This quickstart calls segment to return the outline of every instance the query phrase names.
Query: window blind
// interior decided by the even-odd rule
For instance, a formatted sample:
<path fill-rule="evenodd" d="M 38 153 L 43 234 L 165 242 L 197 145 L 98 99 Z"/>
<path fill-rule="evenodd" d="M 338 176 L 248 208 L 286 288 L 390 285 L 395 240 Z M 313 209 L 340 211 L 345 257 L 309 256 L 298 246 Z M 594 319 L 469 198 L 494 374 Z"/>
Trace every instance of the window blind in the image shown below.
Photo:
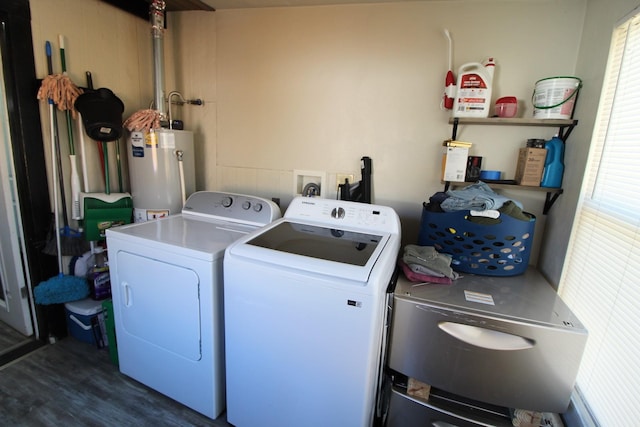
<path fill-rule="evenodd" d="M 606 72 L 583 185 L 558 293 L 588 329 L 589 337 L 576 383 L 577 388 L 597 422 L 603 426 L 624 426 L 639 425 L 640 390 L 640 335 L 636 330 L 640 322 L 640 169 L 640 14 L 637 10 L 614 30 Z"/>

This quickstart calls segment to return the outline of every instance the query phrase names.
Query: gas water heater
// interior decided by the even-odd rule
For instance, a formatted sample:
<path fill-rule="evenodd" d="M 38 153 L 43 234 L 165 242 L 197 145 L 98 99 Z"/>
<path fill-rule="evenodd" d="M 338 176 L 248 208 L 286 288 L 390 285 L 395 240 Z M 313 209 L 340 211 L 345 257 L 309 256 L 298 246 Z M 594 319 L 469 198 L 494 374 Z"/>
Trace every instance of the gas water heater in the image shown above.
<path fill-rule="evenodd" d="M 159 128 L 147 132 L 130 132 L 128 140 L 128 153 L 129 171 L 133 210 L 134 222 L 143 222 L 164 217 L 181 212 L 184 202 L 188 196 L 195 191 L 195 172 L 194 143 L 193 132 L 189 131 Z"/>

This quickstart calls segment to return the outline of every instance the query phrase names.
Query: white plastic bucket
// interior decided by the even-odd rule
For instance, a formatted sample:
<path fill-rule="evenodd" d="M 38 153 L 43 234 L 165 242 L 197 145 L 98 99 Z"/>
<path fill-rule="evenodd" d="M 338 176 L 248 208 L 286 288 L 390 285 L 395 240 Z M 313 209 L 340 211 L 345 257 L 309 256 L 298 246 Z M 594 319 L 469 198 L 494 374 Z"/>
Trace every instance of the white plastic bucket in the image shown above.
<path fill-rule="evenodd" d="M 534 108 L 533 117 L 543 119 L 571 119 L 580 87 L 582 86 L 582 80 L 576 77 L 564 76 L 559 77 L 551 77 L 543 79 L 537 81 L 532 98 Z"/>

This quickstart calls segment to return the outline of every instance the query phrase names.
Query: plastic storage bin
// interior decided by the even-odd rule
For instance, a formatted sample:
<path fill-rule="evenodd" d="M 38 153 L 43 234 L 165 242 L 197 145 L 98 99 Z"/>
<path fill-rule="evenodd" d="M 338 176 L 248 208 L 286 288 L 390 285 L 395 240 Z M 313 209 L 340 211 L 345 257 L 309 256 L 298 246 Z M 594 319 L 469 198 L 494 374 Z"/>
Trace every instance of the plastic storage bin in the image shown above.
<path fill-rule="evenodd" d="M 495 276 L 511 276 L 524 273 L 528 265 L 535 226 L 535 215 L 527 214 L 531 217 L 530 221 L 519 220 L 503 214 L 499 219 L 500 223 L 489 225 L 480 224 L 469 221 L 469 211 L 443 213 L 428 211 L 425 204 L 423 210 L 418 241 L 419 246 L 434 246 L 439 252 L 448 254 L 452 256 L 452 262 L 451 267 L 456 271 L 480 275 Z"/>
<path fill-rule="evenodd" d="M 104 310 L 102 306 L 102 302 L 88 298 L 81 300 L 65 303 L 65 312 L 68 330 L 70 335 L 81 341 L 96 345 L 103 348 L 106 344 L 105 336 L 103 334 L 104 328 L 100 325 L 104 324 Z"/>

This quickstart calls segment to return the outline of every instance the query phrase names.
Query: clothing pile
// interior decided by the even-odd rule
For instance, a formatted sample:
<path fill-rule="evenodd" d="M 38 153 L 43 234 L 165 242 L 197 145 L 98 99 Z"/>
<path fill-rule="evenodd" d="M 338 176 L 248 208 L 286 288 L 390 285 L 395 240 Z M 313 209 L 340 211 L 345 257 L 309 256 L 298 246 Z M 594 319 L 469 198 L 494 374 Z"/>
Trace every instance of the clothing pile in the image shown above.
<path fill-rule="evenodd" d="M 444 284 L 450 284 L 455 280 L 459 278 L 459 274 L 451 269 L 452 256 L 440 253 L 432 246 L 422 246 L 409 244 L 404 247 L 403 256 L 399 258 L 398 263 L 407 278 L 413 282 L 420 282 Z"/>
<path fill-rule="evenodd" d="M 486 183 L 480 181 L 458 190 L 450 190 L 446 192 L 437 192 L 429 198 L 429 203 L 425 205 L 427 210 L 434 212 L 454 212 L 462 210 L 470 210 L 471 221 L 481 224 L 488 225 L 494 224 L 499 222 L 498 218 L 502 214 L 524 221 L 529 221 L 533 218 L 523 211 L 522 204 L 518 201 L 506 197 L 494 192 Z"/>

